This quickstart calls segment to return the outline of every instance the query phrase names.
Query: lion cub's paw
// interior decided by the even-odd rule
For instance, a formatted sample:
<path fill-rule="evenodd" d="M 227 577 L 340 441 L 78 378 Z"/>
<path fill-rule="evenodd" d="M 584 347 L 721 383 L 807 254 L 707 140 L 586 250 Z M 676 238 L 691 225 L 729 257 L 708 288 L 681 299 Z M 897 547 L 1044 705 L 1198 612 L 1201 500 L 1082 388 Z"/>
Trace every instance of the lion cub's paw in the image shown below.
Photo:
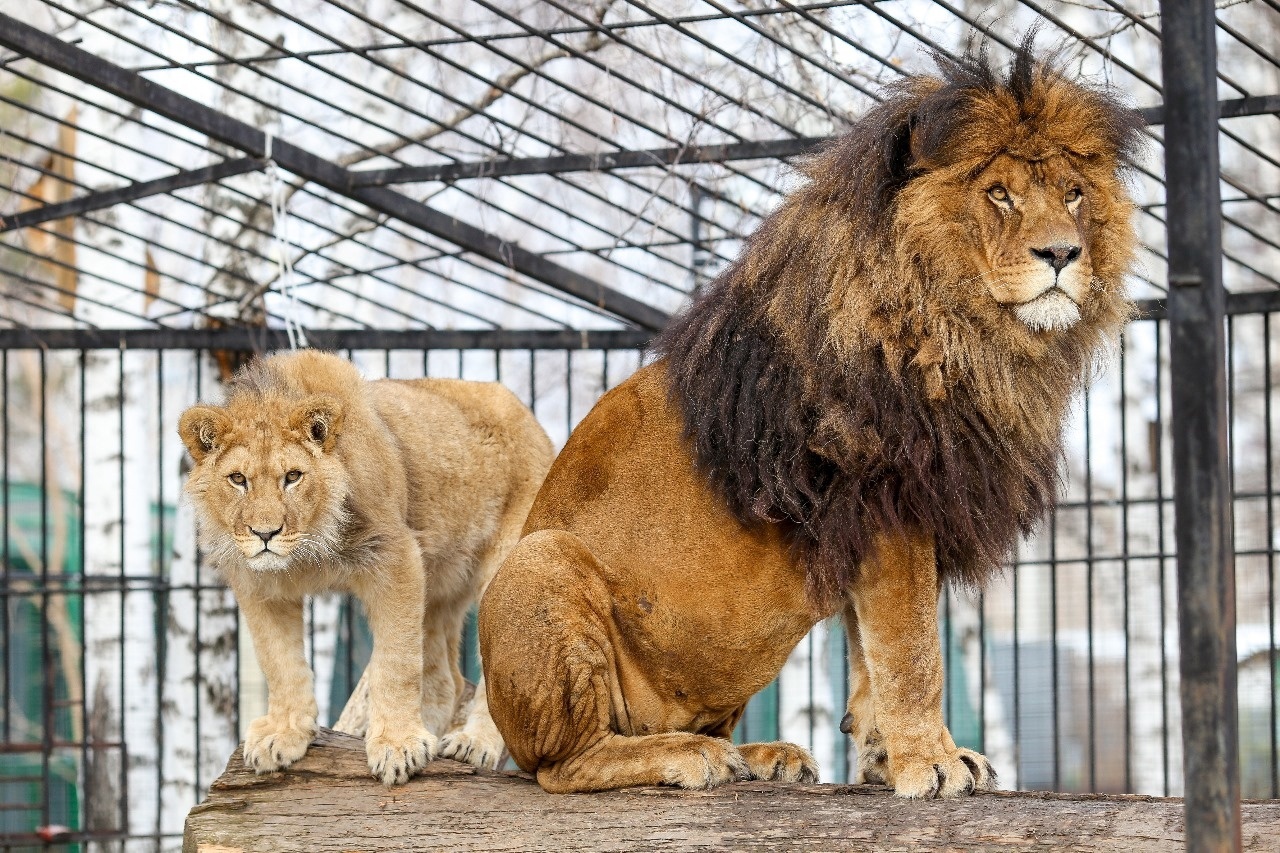
<path fill-rule="evenodd" d="M 700 736 L 696 747 L 679 749 L 669 756 L 665 762 L 663 783 L 689 789 L 708 789 L 730 782 L 752 779 L 750 768 L 742 755 L 728 740 Z"/>
<path fill-rule="evenodd" d="M 487 769 L 497 769 L 504 754 L 504 743 L 496 731 L 488 735 L 468 730 L 464 728 L 448 733 L 440 740 L 438 757 L 451 759 Z"/>
<path fill-rule="evenodd" d="M 420 727 L 416 730 L 411 730 L 406 734 L 390 734 L 370 735 L 366 737 L 366 752 L 371 773 L 386 786 L 400 785 L 420 771 L 437 755 L 437 738 L 424 728 Z"/>
<path fill-rule="evenodd" d="M 771 742 L 739 745 L 738 750 L 744 758 L 754 779 L 768 781 L 815 783 L 819 782 L 819 772 L 817 763 L 809 752 L 800 746 L 786 742 Z"/>
<path fill-rule="evenodd" d="M 246 737 L 243 754 L 245 765 L 259 774 L 283 769 L 304 756 L 316 732 L 314 718 L 304 717 L 285 719 L 268 715 L 256 719 L 250 724 Z"/>
<path fill-rule="evenodd" d="M 895 794 L 902 797 L 923 799 L 956 797 L 970 794 L 977 790 L 992 790 L 996 788 L 997 775 L 987 759 L 977 752 L 961 748 L 948 755 L 941 756 L 941 760 L 911 762 L 894 775 Z"/>

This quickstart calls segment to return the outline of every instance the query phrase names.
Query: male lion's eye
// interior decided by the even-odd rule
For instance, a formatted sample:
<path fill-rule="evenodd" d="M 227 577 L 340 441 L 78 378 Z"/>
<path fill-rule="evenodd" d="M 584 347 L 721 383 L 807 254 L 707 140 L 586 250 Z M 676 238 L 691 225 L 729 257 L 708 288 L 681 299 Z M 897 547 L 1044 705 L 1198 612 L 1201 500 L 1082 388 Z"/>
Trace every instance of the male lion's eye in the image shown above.
<path fill-rule="evenodd" d="M 297 470 L 290 470 L 285 476 L 285 482 L 291 484 L 296 482 L 302 478 L 302 472 Z"/>
<path fill-rule="evenodd" d="M 1009 200 L 1009 195 L 1007 189 L 1001 185 L 997 184 L 989 188 L 987 192 L 990 198 L 999 202 L 1004 202 Z"/>
<path fill-rule="evenodd" d="M 1073 188 L 1066 193 L 1064 199 L 1067 204 L 1073 203 L 1082 197 L 1082 191 L 1078 188 Z"/>
<path fill-rule="evenodd" d="M 231 483 L 237 486 L 243 486 L 247 481 L 245 476 L 239 472 L 231 473 L 228 478 Z"/>

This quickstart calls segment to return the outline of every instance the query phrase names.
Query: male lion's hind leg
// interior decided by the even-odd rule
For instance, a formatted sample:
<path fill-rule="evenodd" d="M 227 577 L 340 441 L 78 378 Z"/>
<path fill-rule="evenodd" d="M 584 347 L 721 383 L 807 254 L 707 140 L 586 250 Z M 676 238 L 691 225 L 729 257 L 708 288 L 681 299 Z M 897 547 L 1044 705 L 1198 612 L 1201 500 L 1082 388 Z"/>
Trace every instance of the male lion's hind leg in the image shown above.
<path fill-rule="evenodd" d="M 860 639 L 855 609 L 851 603 L 845 610 L 844 618 L 848 643 L 849 687 L 850 691 L 845 714 L 840 723 L 840 731 L 850 736 L 856 750 L 857 766 L 853 782 L 857 784 L 885 784 L 889 776 L 887 765 L 888 756 L 881 735 L 875 724 L 875 714 L 870 680 Z"/>
<path fill-rule="evenodd" d="M 689 789 L 706 789 L 730 782 L 748 780 L 754 777 L 744 757 L 728 740 L 683 732 L 671 732 L 659 734 L 631 737 L 610 733 L 604 735 L 586 750 L 561 761 L 541 766 L 537 771 L 538 783 L 549 793 L 568 793 L 607 790 L 625 787 L 667 785 Z"/>
<path fill-rule="evenodd" d="M 996 775 L 986 758 L 973 750 L 957 748 L 942 719 L 943 668 L 937 625 L 938 575 L 932 542 L 903 536 L 884 536 L 877 543 L 876 552 L 861 569 L 851 591 L 858 630 L 858 643 L 864 656 L 870 687 L 874 723 L 865 738 L 870 749 L 875 747 L 873 734 L 878 731 L 886 754 L 884 781 L 900 796 L 915 798 L 950 797 L 996 787 Z M 858 725 L 856 709 L 853 724 Z"/>
<path fill-rule="evenodd" d="M 488 708 L 517 765 L 536 776 L 544 789 L 555 794 L 664 784 L 690 788 L 704 788 L 751 777 L 746 761 L 727 739 L 677 732 L 632 737 L 618 734 L 613 723 L 617 683 L 613 648 L 601 619 L 608 618 L 610 597 L 598 561 L 578 538 L 564 531 L 545 530 L 526 536 L 508 557 L 483 598 L 479 616 L 481 654 L 487 685 Z"/>

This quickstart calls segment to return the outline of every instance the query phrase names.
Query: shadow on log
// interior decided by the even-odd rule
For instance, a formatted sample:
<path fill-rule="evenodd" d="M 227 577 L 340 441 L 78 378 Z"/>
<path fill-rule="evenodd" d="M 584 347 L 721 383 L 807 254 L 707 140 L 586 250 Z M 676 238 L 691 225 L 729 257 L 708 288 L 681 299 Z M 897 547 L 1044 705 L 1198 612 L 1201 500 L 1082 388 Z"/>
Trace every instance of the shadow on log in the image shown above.
<path fill-rule="evenodd" d="M 379 851 L 439 849 L 462 851 L 797 850 L 1006 851 L 1054 848 L 1081 851 L 1179 851 L 1183 850 L 1182 800 L 1149 797 L 995 792 L 950 801 L 905 801 L 878 786 L 737 783 L 701 793 L 656 787 L 587 795 L 547 795 L 528 775 L 480 770 L 451 761 L 438 760 L 400 789 L 385 789 L 369 775 L 361 739 L 324 729 L 304 759 L 287 771 L 257 776 L 244 768 L 239 748 L 203 803 L 190 810 L 185 829 L 184 853 Z M 1280 800 L 1244 804 L 1244 850 L 1280 851 Z"/>

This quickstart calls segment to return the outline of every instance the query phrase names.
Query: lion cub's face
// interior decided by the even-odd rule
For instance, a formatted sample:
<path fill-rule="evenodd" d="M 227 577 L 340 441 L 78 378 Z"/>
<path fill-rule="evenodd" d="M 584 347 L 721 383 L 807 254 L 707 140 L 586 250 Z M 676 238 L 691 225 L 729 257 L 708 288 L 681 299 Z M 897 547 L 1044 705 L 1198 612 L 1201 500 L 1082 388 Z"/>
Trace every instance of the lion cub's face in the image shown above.
<path fill-rule="evenodd" d="M 1063 330 L 1077 324 L 1094 277 L 1086 218 L 1090 207 L 1087 182 L 1062 154 L 1031 162 L 1002 153 L 970 183 L 970 209 L 982 237 L 975 260 L 980 276 L 992 298 L 1033 331 Z"/>
<path fill-rule="evenodd" d="M 269 572 L 288 568 L 297 557 L 321 557 L 336 547 L 345 490 L 342 469 L 333 452 L 341 412 L 335 400 L 319 396 L 282 412 L 274 411 L 270 401 L 233 401 L 226 407 L 194 407 L 183 414 L 178 430 L 196 463 L 188 479 L 187 492 L 193 497 L 200 520 L 202 545 L 221 562 L 238 555 L 251 570 Z"/>

